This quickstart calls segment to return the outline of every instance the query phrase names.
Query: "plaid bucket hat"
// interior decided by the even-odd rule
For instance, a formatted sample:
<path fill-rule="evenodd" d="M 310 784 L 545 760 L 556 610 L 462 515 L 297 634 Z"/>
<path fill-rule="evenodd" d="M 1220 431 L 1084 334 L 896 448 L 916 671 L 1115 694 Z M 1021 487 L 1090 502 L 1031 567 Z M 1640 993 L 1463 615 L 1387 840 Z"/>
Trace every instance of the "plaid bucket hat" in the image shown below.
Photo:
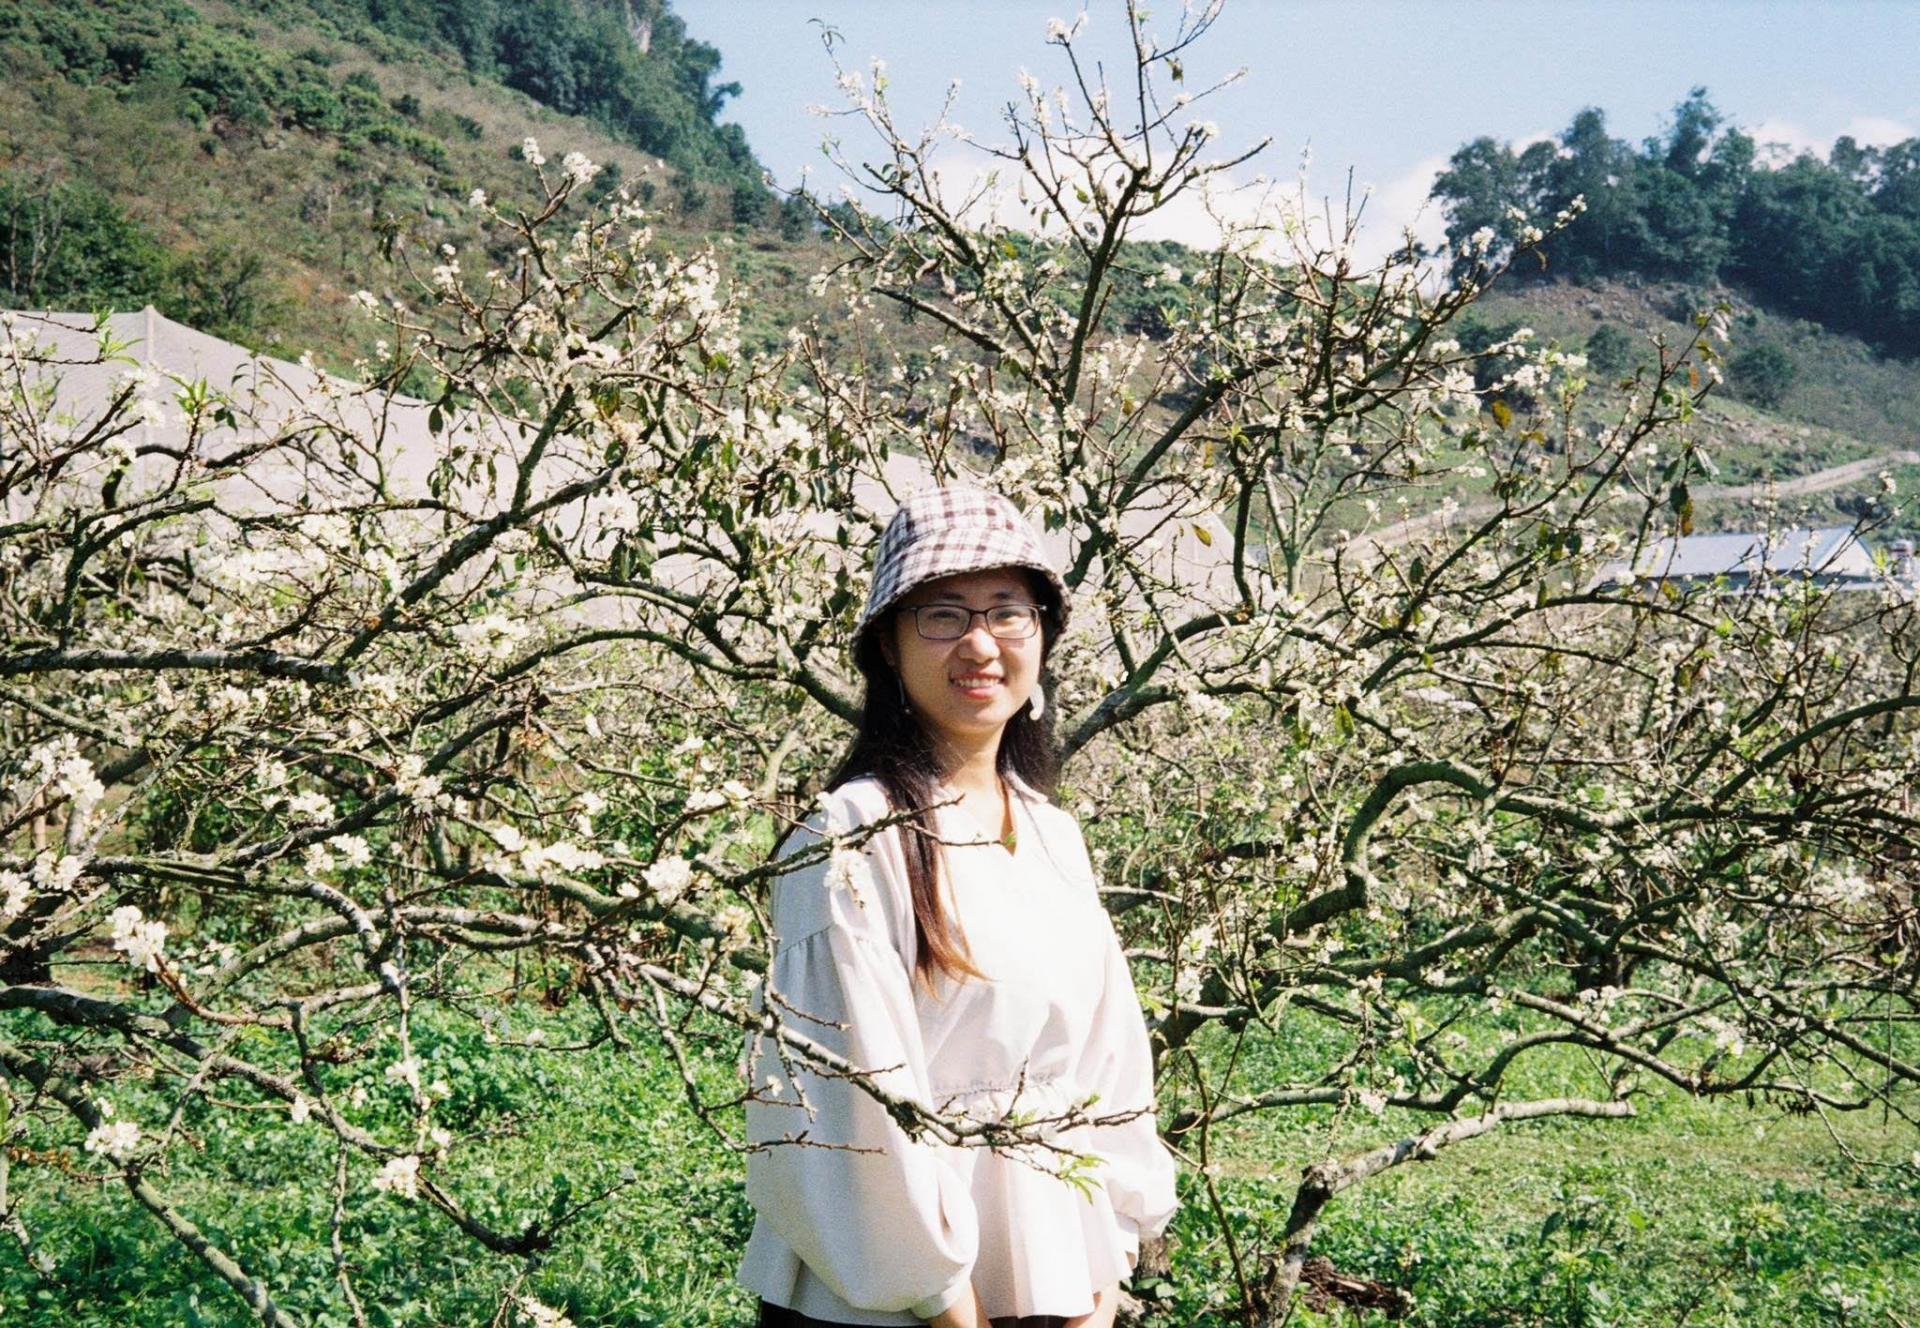
<path fill-rule="evenodd" d="M 912 588 L 924 582 L 949 575 L 1005 567 L 1025 567 L 1043 574 L 1059 602 L 1058 630 L 1065 630 L 1070 614 L 1070 595 L 1031 522 L 1010 499 L 999 493 L 970 486 L 958 485 L 923 489 L 904 500 L 880 537 L 868 601 L 854 628 L 852 641 L 856 649 L 868 628 Z"/>

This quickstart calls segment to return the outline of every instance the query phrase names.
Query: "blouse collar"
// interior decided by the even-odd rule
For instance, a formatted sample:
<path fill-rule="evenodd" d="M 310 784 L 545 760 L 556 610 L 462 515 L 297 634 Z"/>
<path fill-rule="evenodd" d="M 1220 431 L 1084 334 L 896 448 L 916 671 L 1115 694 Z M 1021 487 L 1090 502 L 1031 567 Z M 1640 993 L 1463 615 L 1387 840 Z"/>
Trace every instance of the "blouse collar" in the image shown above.
<path fill-rule="evenodd" d="M 1016 772 L 1009 771 L 1004 775 L 1010 787 L 1027 802 L 1045 804 L 1051 801 L 1048 797 L 1033 787 Z M 936 786 L 943 795 L 949 797 L 958 796 L 958 790 L 945 780 L 940 780 Z"/>
<path fill-rule="evenodd" d="M 1016 790 L 1027 800 L 1031 802 L 1048 802 L 1047 797 L 1027 783 L 1017 772 L 1008 771 L 1006 777 L 1009 783 Z"/>

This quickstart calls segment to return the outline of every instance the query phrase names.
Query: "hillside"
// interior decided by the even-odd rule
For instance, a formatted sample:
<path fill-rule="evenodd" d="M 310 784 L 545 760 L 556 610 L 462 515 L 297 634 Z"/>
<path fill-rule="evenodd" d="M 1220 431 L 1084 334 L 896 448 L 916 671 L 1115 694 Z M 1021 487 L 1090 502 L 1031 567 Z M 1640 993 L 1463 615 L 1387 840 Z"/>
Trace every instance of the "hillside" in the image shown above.
<path fill-rule="evenodd" d="M 111 0 L 76 8 L 41 0 L 15 0 L 0 11 L 0 303 L 32 307 L 157 307 L 194 327 L 290 357 L 307 350 L 337 368 L 368 348 L 368 325 L 348 313 L 354 289 L 398 292 L 408 281 L 389 256 L 417 264 L 444 243 L 489 249 L 466 201 L 476 187 L 505 202 L 531 196 L 520 144 L 532 136 L 553 160 L 575 149 L 607 167 L 596 190 L 633 181 L 667 245 L 715 243 L 729 272 L 755 285 L 747 349 L 775 344 L 792 321 L 816 310 L 804 283 L 829 255 L 801 208 L 766 191 L 741 132 L 715 118 L 734 86 L 716 83 L 723 56 L 688 33 L 664 0 L 535 0 L 511 6 L 464 0 Z M 1745 524 L 1769 482 L 1807 520 L 1848 519 L 1878 497 L 1883 465 L 1911 493 L 1920 473 L 1899 455 L 1920 445 L 1920 365 L 1709 283 L 1589 276 L 1581 283 L 1537 279 L 1500 286 L 1472 315 L 1485 331 L 1526 325 L 1623 373 L 1650 335 L 1688 336 L 1687 311 L 1723 297 L 1736 307 L 1734 373 L 1704 414 L 1721 483 L 1698 490 L 1696 519 L 1703 528 Z M 1153 334 L 1157 293 L 1125 284 L 1110 312 L 1111 326 Z M 934 331 L 878 310 L 908 356 L 931 345 Z M 1142 271 L 1193 266 L 1197 256 L 1149 243 L 1136 254 Z"/>
<path fill-rule="evenodd" d="M 631 179 L 666 228 L 691 238 L 734 221 L 773 221 L 777 210 L 737 129 L 713 121 L 727 89 L 708 88 L 719 54 L 688 39 L 662 0 L 559 0 L 497 9 L 484 3 L 369 5 L 350 0 L 163 0 L 155 5 L 115 0 L 78 7 L 24 0 L 0 7 L 0 265 L 0 292 L 11 305 L 136 307 L 150 301 L 185 322 L 240 341 L 343 363 L 358 348 L 344 299 L 354 290 L 395 284 L 382 249 L 393 239 L 404 254 L 477 240 L 464 204 L 475 187 L 505 201 L 529 196 L 530 177 L 519 144 L 533 136 L 554 153 L 579 150 L 606 167 L 600 189 Z M 500 46 L 513 44 L 508 22 L 540 9 L 572 53 L 603 41 L 597 67 L 556 54 L 503 65 Z M 572 115 L 501 80 L 545 87 Z M 596 83 L 603 95 L 580 94 L 582 80 Z"/>
<path fill-rule="evenodd" d="M 1542 246 L 1549 264 L 1516 274 L 1587 281 L 1605 277 L 1736 285 L 1764 306 L 1857 335 L 1884 352 L 1920 357 L 1920 138 L 1874 147 L 1842 135 L 1824 156 L 1804 150 L 1785 161 L 1723 115 L 1699 86 L 1671 110 L 1662 131 L 1636 144 L 1612 136 L 1604 110 L 1587 106 L 1555 137 L 1520 146 L 1481 136 L 1458 149 L 1435 182 L 1432 195 L 1447 217 L 1447 247 L 1457 256 L 1479 242 L 1510 252 L 1526 219 L 1569 215 L 1571 223 Z"/>
<path fill-rule="evenodd" d="M 1476 307 L 1476 317 L 1497 327 L 1527 326 L 1570 349 L 1592 351 L 1597 335 L 1603 349 L 1592 356 L 1604 364 L 1625 338 L 1636 356 L 1658 334 L 1679 345 L 1693 333 L 1689 310 L 1724 299 L 1734 311 L 1729 381 L 1710 397 L 1698 423 L 1720 475 L 1696 495 L 1701 528 L 1725 528 L 1750 522 L 1769 487 L 1784 509 L 1816 522 L 1849 521 L 1881 493 L 1878 471 L 1888 470 L 1904 494 L 1920 487 L 1920 469 L 1904 456 L 1920 446 L 1920 362 L 1876 354 L 1859 340 L 1809 321 L 1768 312 L 1734 289 L 1598 279 L 1582 284 L 1568 282 L 1513 284 L 1497 288 Z M 1768 347 L 1759 367 L 1775 371 L 1763 380 L 1741 372 L 1747 356 Z"/>

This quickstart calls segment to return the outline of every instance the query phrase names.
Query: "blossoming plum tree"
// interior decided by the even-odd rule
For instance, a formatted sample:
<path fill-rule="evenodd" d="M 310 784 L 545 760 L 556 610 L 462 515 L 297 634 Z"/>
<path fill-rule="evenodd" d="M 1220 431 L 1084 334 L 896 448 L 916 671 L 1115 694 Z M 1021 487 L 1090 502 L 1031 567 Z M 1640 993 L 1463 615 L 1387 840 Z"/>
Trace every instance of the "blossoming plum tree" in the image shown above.
<path fill-rule="evenodd" d="M 846 120 L 877 135 L 850 205 L 821 211 L 836 259 L 813 283 L 826 308 L 769 353 L 742 349 L 743 290 L 712 249 L 670 253 L 627 195 L 583 203 L 593 163 L 524 150 L 541 206 L 470 200 L 510 263 L 439 251 L 410 303 L 359 297 L 388 339 L 385 359 L 275 395 L 123 374 L 100 409 L 76 414 L 59 384 L 71 369 L 18 324 L 0 342 L 0 712 L 8 779 L 0 823 L 0 1056 L 9 1140 L 66 1137 L 272 1324 L 299 1314 L 166 1193 L 166 1164 L 217 1092 L 325 1134 L 338 1165 L 306 1178 L 344 1224 L 360 1202 L 405 1203 L 506 1259 L 537 1258 L 591 1203 L 504 1202 L 466 1161 L 416 1043 L 424 1017 L 482 1022 L 504 1055 L 545 1037 L 510 1030 L 479 993 L 558 988 L 596 1013 L 604 1040 L 679 1057 L 693 1106 L 726 1133 L 737 1101 L 703 1094 L 685 1039 L 690 1019 L 730 1019 L 884 1098 L 870 1067 L 837 1062 L 757 980 L 771 837 L 805 816 L 859 698 L 843 654 L 893 457 L 1004 488 L 1067 540 L 1080 624 L 1055 655 L 1050 712 L 1066 756 L 1062 798 L 1081 817 L 1152 1011 L 1165 1127 L 1218 1210 L 1211 1130 L 1248 1113 L 1329 1109 L 1379 1120 L 1379 1146 L 1308 1166 L 1284 1233 L 1234 1250 L 1235 1293 L 1251 1321 L 1284 1318 L 1325 1205 L 1365 1178 L 1523 1120 L 1627 1116 L 1654 1084 L 1820 1112 L 1913 1107 L 1915 621 L 1905 586 L 1842 595 L 1795 577 L 1738 597 L 1598 575 L 1691 521 L 1688 481 L 1707 465 L 1691 421 L 1720 364 L 1718 315 L 1619 385 L 1528 334 L 1469 355 L 1447 331 L 1514 255 L 1473 243 L 1443 285 L 1409 241 L 1378 265 L 1355 258 L 1356 220 L 1317 222 L 1301 190 L 1236 190 L 1183 66 L 1216 11 L 1190 12 L 1163 42 L 1127 11 L 1137 67 L 1110 87 L 1057 25 L 1066 89 L 1026 82 L 980 181 L 957 195 L 935 157 L 951 126 L 908 135 L 893 120 L 883 71 L 842 71 Z M 1068 1119 L 978 1123 L 894 1100 L 896 1118 L 952 1142 L 1046 1152 Z M 1143 220 L 1193 199 L 1217 216 L 1223 240 L 1183 270 L 1128 244 Z M 1267 1034 L 1324 1051 L 1284 1083 L 1258 1076 L 1236 1049 Z M 1580 1093 L 1529 1098 L 1518 1086 L 1539 1059 L 1571 1047 L 1591 1066 Z M 410 371 L 444 385 L 417 435 L 393 386 Z M 171 1113 L 133 1118 L 115 1088 L 130 1077 L 165 1088 Z M 1154 338 L 1126 330 L 1112 309 L 1145 290 L 1159 303 Z M 1519 257 L 1569 218 L 1521 218 Z M 351 1267 L 334 1241 L 338 1285 L 358 1316 Z M 853 839 L 829 847 L 843 875 L 863 862 Z M 350 1071 L 371 1056 L 384 1068 L 371 1090 Z"/>

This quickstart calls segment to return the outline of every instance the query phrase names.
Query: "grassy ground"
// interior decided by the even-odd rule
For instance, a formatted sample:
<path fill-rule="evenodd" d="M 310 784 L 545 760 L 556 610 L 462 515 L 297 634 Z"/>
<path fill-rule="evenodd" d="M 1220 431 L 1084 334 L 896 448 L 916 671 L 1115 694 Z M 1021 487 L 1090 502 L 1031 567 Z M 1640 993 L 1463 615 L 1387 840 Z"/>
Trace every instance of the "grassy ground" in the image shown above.
<path fill-rule="evenodd" d="M 1866 1166 L 1855 1169 L 1819 1120 L 1783 1118 L 1739 1104 L 1660 1099 L 1630 1122 L 1554 1122 L 1514 1127 L 1381 1177 L 1335 1202 L 1314 1248 L 1342 1270 L 1405 1288 L 1416 1297 L 1412 1321 L 1429 1324 L 1792 1324 L 1842 1321 L 1842 1298 L 1852 1300 L 1851 1321 L 1896 1324 L 1920 1311 L 1920 1173 L 1906 1160 L 1915 1140 L 1911 1127 L 1858 1118 L 1832 1122 L 1836 1134 Z M 1228 1203 L 1239 1210 L 1242 1247 L 1278 1232 L 1302 1166 L 1318 1157 L 1317 1140 L 1297 1134 L 1260 1143 L 1242 1138 L 1228 1152 Z M 1215 1220 L 1196 1202 L 1186 1213 L 1182 1301 L 1195 1319 L 1230 1302 L 1233 1286 Z M 1349 1143 L 1378 1143 L 1391 1135 L 1368 1117 Z"/>
<path fill-rule="evenodd" d="M 1732 305 L 1731 354 L 1734 359 L 1760 345 L 1780 348 L 1796 368 L 1780 399 L 1763 408 L 1737 377 L 1714 392 L 1694 426 L 1720 472 L 1713 482 L 1729 486 L 1786 480 L 1869 457 L 1912 448 L 1920 432 L 1920 363 L 1876 355 L 1860 342 L 1803 320 L 1776 315 L 1751 305 L 1738 292 L 1692 290 L 1676 286 L 1603 282 L 1590 287 L 1555 284 L 1508 284 L 1497 288 L 1476 306 L 1476 315 L 1492 323 L 1515 321 L 1534 327 L 1540 341 L 1555 340 L 1570 350 L 1581 350 L 1601 327 L 1622 331 L 1646 348 L 1657 334 L 1678 348 L 1695 333 L 1686 310 L 1710 307 L 1723 298 Z M 1850 505 L 1880 492 L 1872 475 L 1863 480 L 1784 501 L 1776 521 L 1850 524 L 1855 514 Z M 1743 499 L 1708 500 L 1698 503 L 1695 518 L 1701 530 L 1754 528 L 1759 518 L 1754 501 Z"/>
<path fill-rule="evenodd" d="M 1379 1178 L 1333 1203 L 1315 1247 L 1343 1271 L 1392 1283 L 1414 1294 L 1421 1324 L 1920 1323 L 1920 1137 L 1896 1117 L 1806 1118 L 1736 1101 L 1705 1103 L 1655 1092 L 1634 1121 L 1519 1125 Z M 374 1324 L 487 1323 L 508 1286 L 532 1292 L 584 1325 L 746 1325 L 752 1313 L 730 1275 L 752 1218 L 741 1191 L 742 1162 L 689 1113 L 673 1068 L 659 1051 L 507 1052 L 470 1031 L 427 1026 L 418 1034 L 426 1081 L 443 1076 L 456 1088 L 442 1115 L 461 1139 L 447 1179 L 477 1216 L 510 1230 L 551 1209 L 605 1193 L 587 1221 L 570 1229 L 537 1267 L 483 1253 L 448 1227 L 368 1188 L 371 1168 L 355 1161 L 343 1242 Z M 0 1245 L 0 1320 L 46 1326 L 246 1323 L 239 1301 L 166 1237 L 118 1185 L 87 1180 L 82 1161 L 70 1168 L 15 1165 L 13 1180 L 28 1225 L 58 1265 L 51 1281 L 36 1278 L 11 1244 Z M 231 1103 L 188 1115 L 199 1153 L 182 1152 L 157 1184 L 319 1326 L 351 1322 L 326 1246 L 333 1154 L 322 1131 Z M 1396 1138 L 1411 1122 L 1324 1110 L 1245 1118 L 1215 1136 L 1221 1194 L 1242 1258 L 1258 1259 L 1285 1220 L 1300 1168 L 1315 1158 Z M 1237 1296 L 1217 1216 L 1188 1168 L 1170 1282 L 1145 1287 L 1162 1325 L 1223 1323 Z M 389 1058 L 375 1047 L 350 1072 L 369 1092 L 371 1121 L 395 1135 L 399 1096 L 380 1071 Z M 735 1043 L 722 1035 L 698 1062 L 710 1091 L 726 1093 Z M 1304 1029 L 1293 1046 L 1257 1049 L 1261 1073 L 1281 1073 L 1312 1041 Z M 136 1083 L 106 1086 L 125 1116 L 161 1110 Z M 1580 1091 L 1583 1069 L 1569 1061 L 1525 1088 Z M 581 1034 L 585 1022 L 569 1013 L 542 1016 L 551 1043 Z M 517 1035 L 533 1022 L 518 1010 L 508 1016 Z"/>

